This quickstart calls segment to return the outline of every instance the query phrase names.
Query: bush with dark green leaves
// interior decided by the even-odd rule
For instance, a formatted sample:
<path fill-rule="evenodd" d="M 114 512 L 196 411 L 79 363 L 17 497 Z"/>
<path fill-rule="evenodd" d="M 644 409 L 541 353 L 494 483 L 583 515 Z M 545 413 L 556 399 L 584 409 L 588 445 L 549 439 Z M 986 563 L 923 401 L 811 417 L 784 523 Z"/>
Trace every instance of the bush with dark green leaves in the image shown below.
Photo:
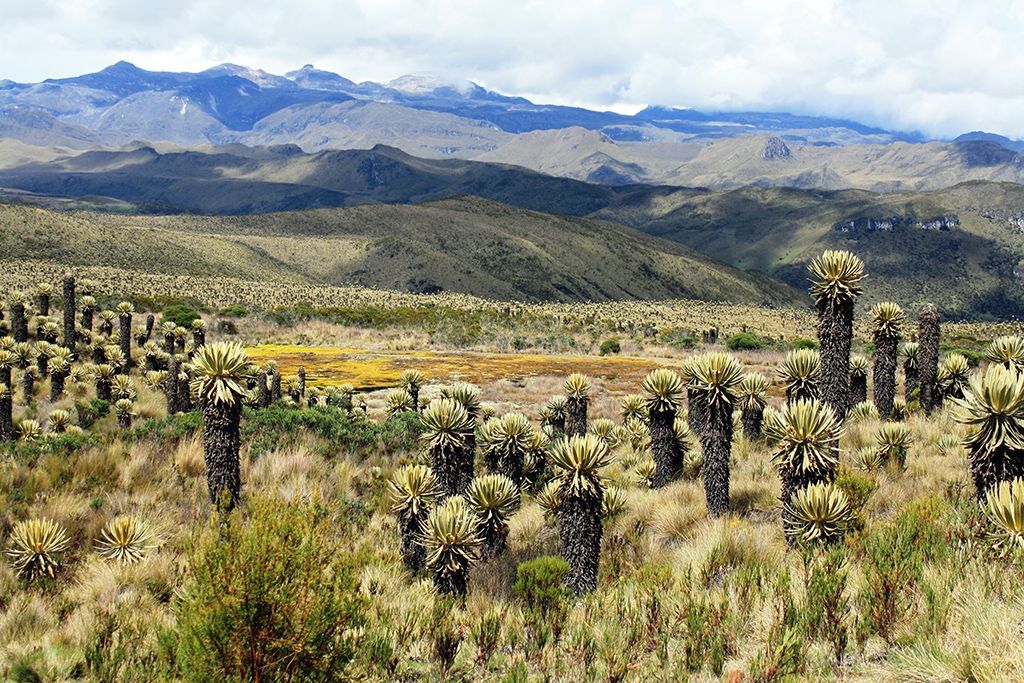
<path fill-rule="evenodd" d="M 243 317 L 248 314 L 248 310 L 246 307 L 239 304 L 233 304 L 222 308 L 218 313 L 223 316 L 238 317 Z"/>
<path fill-rule="evenodd" d="M 794 341 L 792 345 L 794 349 L 818 349 L 818 342 L 815 340 L 807 338 L 799 338 Z"/>
<path fill-rule="evenodd" d="M 66 457 L 87 447 L 95 446 L 100 443 L 100 437 L 94 433 L 84 432 L 80 433 L 73 433 L 51 434 L 47 438 L 28 441 L 9 442 L 6 446 L 18 462 L 31 463 L 37 462 L 42 456 L 51 455 Z"/>
<path fill-rule="evenodd" d="M 128 435 L 132 438 L 137 440 L 147 437 L 152 437 L 162 444 L 180 439 L 197 433 L 201 430 L 202 422 L 202 412 L 191 412 L 166 416 L 162 418 L 149 419 L 138 422 Z"/>
<path fill-rule="evenodd" d="M 859 532 L 864 529 L 866 522 L 864 512 L 864 507 L 870 497 L 879 487 L 877 480 L 870 476 L 845 467 L 840 469 L 834 484 L 847 495 L 851 511 L 850 529 L 855 532 Z"/>
<path fill-rule="evenodd" d="M 268 497 L 251 498 L 245 509 L 237 509 L 225 519 L 214 521 L 189 549 L 188 574 L 177 609 L 177 637 L 174 649 L 183 680 L 196 681 L 260 680 L 271 681 L 347 681 L 346 668 L 357 654 L 358 636 L 368 605 L 358 589 L 360 572 L 365 559 L 349 549 L 344 537 L 353 533 L 365 519 L 356 520 L 339 513 L 339 509 L 299 499 L 289 501 Z"/>
<path fill-rule="evenodd" d="M 678 329 L 673 329 L 662 333 L 660 337 L 661 342 L 679 350 L 686 350 L 695 349 L 698 345 L 698 339 L 696 335 L 689 331 Z"/>
<path fill-rule="evenodd" d="M 806 625 L 808 637 L 826 642 L 832 651 L 836 666 L 841 665 L 848 642 L 850 620 L 852 612 L 851 601 L 847 585 L 849 573 L 847 549 L 840 545 L 816 551 L 808 549 L 805 559 L 806 599 L 805 610 Z"/>
<path fill-rule="evenodd" d="M 599 352 L 601 356 L 620 353 L 621 349 L 620 342 L 614 338 L 609 338 L 602 342 L 599 349 Z"/>
<path fill-rule="evenodd" d="M 870 530 L 863 542 L 863 586 L 858 597 L 861 604 L 861 621 L 858 625 L 858 639 L 862 643 L 873 632 L 890 644 L 895 641 L 898 625 L 907 615 L 917 600 L 925 564 L 940 558 L 948 551 L 945 541 L 945 530 L 948 525 L 945 515 L 949 505 L 934 498 L 924 498 L 913 501 L 890 525 L 881 525 Z"/>
<path fill-rule="evenodd" d="M 768 345 L 763 339 L 753 334 L 745 332 L 741 332 L 729 337 L 726 341 L 726 347 L 730 350 L 758 350 L 766 348 Z"/>
<path fill-rule="evenodd" d="M 196 309 L 186 304 L 172 304 L 163 309 L 162 314 L 162 320 L 171 322 L 180 327 L 189 328 L 192 322 L 201 317 Z"/>
<path fill-rule="evenodd" d="M 92 427 L 95 422 L 109 414 L 110 410 L 110 402 L 100 399 L 93 399 L 91 400 L 80 400 L 75 405 L 78 421 L 78 425 L 84 429 Z"/>

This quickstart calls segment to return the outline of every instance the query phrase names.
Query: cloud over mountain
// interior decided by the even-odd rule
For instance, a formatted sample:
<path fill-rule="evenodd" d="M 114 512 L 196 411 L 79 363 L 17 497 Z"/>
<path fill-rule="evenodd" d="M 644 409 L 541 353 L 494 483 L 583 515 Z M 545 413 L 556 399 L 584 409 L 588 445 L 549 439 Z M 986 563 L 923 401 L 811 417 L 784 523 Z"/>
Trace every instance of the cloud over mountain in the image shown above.
<path fill-rule="evenodd" d="M 1019 85 L 1024 59 L 1018 40 L 1024 29 L 1024 5 L 1007 0 L 979 3 L 960 0 L 891 3 L 880 0 L 687 1 L 641 0 L 626 5 L 599 0 L 585 5 L 551 2 L 470 4 L 448 0 L 340 1 L 316 0 L 228 2 L 193 0 L 153 5 L 131 0 L 66 3 L 44 0 L 5 9 L 5 39 L 0 47 L 0 62 L 10 71 L 2 76 L 24 81 L 100 68 L 122 57 L 149 69 L 200 70 L 221 62 L 256 64 L 280 74 L 308 62 L 355 79 L 387 82 L 399 74 L 433 71 L 452 81 L 472 80 L 500 92 L 520 93 L 534 100 L 633 111 L 647 104 L 691 106 L 707 110 L 769 109 L 852 118 L 883 127 L 951 137 L 978 128 L 1015 137 L 1024 137 L 1024 96 Z"/>

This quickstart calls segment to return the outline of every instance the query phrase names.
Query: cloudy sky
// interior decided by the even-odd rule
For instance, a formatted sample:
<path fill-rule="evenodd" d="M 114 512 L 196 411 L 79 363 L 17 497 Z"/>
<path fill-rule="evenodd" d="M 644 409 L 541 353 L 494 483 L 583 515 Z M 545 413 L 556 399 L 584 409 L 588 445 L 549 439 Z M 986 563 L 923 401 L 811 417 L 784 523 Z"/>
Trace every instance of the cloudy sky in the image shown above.
<path fill-rule="evenodd" d="M 429 72 L 453 79 L 469 79 L 504 93 L 522 95 L 539 102 L 564 103 L 629 112 L 651 103 L 725 110 L 775 110 L 843 116 L 891 128 L 951 136 L 976 128 L 1024 138 L 1024 2 L 1011 0 L 677 0 L 585 1 L 509 0 L 502 2 L 439 0 L 279 0 L 142 2 L 138 0 L 0 0 L 5 39 L 0 44 L 0 77 L 26 82 L 93 71 L 123 58 L 149 70 L 198 70 L 227 61 L 281 73 L 310 63 L 357 80 L 386 81 L 405 73 Z"/>

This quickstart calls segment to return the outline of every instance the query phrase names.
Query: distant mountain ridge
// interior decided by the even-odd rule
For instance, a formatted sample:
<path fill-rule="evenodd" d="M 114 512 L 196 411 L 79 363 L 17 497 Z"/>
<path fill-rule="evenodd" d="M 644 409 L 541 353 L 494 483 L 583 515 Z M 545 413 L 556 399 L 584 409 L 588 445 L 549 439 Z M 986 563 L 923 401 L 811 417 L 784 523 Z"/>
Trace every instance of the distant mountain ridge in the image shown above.
<path fill-rule="evenodd" d="M 41 148 L 34 152 L 9 154 L 0 143 L 0 168 L 29 159 L 55 158 L 73 150 L 173 145 L 184 150 L 227 145 L 267 146 L 296 145 L 306 152 L 371 148 L 383 144 L 425 159 L 466 159 L 515 164 L 544 173 L 609 185 L 641 183 L 733 189 L 750 184 L 825 189 L 859 188 L 887 192 L 936 189 L 967 180 L 1024 181 L 1024 143 L 984 132 L 969 132 L 953 141 L 931 141 L 916 133 L 895 132 L 845 119 L 776 112 L 711 112 L 651 105 L 634 115 L 539 103 L 494 92 L 469 81 L 453 81 L 429 75 L 405 75 L 384 83 L 354 81 L 308 64 L 282 75 L 235 64 L 222 64 L 197 73 L 148 71 L 122 61 L 97 72 L 30 84 L 0 81 L 0 138 Z"/>
<path fill-rule="evenodd" d="M 392 104 L 410 108 L 440 112 L 487 122 L 510 134 L 575 126 L 593 130 L 608 129 L 609 136 L 630 139 L 639 136 L 638 130 L 657 128 L 712 138 L 743 133 L 808 129 L 842 129 L 878 140 L 919 140 L 920 135 L 891 132 L 840 119 L 775 113 L 706 113 L 688 109 L 650 107 L 633 116 L 559 105 L 537 105 L 521 97 L 502 95 L 470 82 L 453 84 L 436 78 L 406 75 L 384 84 L 370 82 L 356 83 L 337 74 L 307 65 L 281 76 L 234 64 L 224 64 L 196 73 L 147 71 L 123 60 L 97 72 L 69 78 L 49 79 L 33 85 L 0 80 L 0 105 L 32 107 L 65 121 L 86 127 L 103 110 L 139 94 L 159 92 L 184 99 L 220 123 L 225 130 L 210 130 L 203 143 L 227 142 L 228 131 L 249 131 L 258 119 L 286 108 L 313 103 L 334 103 L 354 99 Z M 110 132 L 110 143 L 126 142 Z"/>

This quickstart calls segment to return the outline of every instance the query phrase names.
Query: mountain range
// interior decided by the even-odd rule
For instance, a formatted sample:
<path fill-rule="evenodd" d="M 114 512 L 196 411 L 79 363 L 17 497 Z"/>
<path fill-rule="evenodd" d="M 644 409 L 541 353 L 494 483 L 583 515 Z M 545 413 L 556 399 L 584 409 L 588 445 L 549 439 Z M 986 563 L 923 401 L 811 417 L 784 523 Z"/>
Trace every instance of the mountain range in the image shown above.
<path fill-rule="evenodd" d="M 772 113 L 709 113 L 653 106 L 631 116 L 572 107 L 539 105 L 471 84 L 410 75 L 385 83 L 356 82 L 309 66 L 282 75 L 226 64 L 198 73 L 150 72 L 122 62 L 94 74 L 33 84 L 0 82 L 0 198 L 19 203 L 0 206 L 5 258 L 41 258 L 67 263 L 336 284 L 348 282 L 416 291 L 446 290 L 524 300 L 591 300 L 686 297 L 773 305 L 806 303 L 806 263 L 825 248 L 850 248 L 863 258 L 871 278 L 862 306 L 890 298 L 912 309 L 929 301 L 956 318 L 1019 318 L 1024 316 L 1024 143 L 977 130 L 947 141 L 879 129 L 846 120 Z"/>
<path fill-rule="evenodd" d="M 843 119 L 772 112 L 708 112 L 652 105 L 633 115 L 533 103 L 523 98 L 496 93 L 470 82 L 451 82 L 433 77 L 404 75 L 387 83 L 359 82 L 307 65 L 282 76 L 228 63 L 197 73 L 147 71 L 122 61 L 96 73 L 29 84 L 0 81 L 0 136 L 32 147 L 15 155 L 0 147 L 0 166 L 31 159 L 53 158 L 72 150 L 116 149 L 142 142 L 180 149 L 237 144 L 252 146 L 296 145 L 304 151 L 369 149 L 381 143 L 423 158 L 458 158 L 514 164 L 550 174 L 604 184 L 646 183 L 731 189 L 751 184 L 826 189 L 858 188 L 884 192 L 943 188 L 967 179 L 1019 182 L 1024 178 L 1024 143 L 978 131 L 947 141 L 928 140 L 920 134 L 886 130 Z"/>

